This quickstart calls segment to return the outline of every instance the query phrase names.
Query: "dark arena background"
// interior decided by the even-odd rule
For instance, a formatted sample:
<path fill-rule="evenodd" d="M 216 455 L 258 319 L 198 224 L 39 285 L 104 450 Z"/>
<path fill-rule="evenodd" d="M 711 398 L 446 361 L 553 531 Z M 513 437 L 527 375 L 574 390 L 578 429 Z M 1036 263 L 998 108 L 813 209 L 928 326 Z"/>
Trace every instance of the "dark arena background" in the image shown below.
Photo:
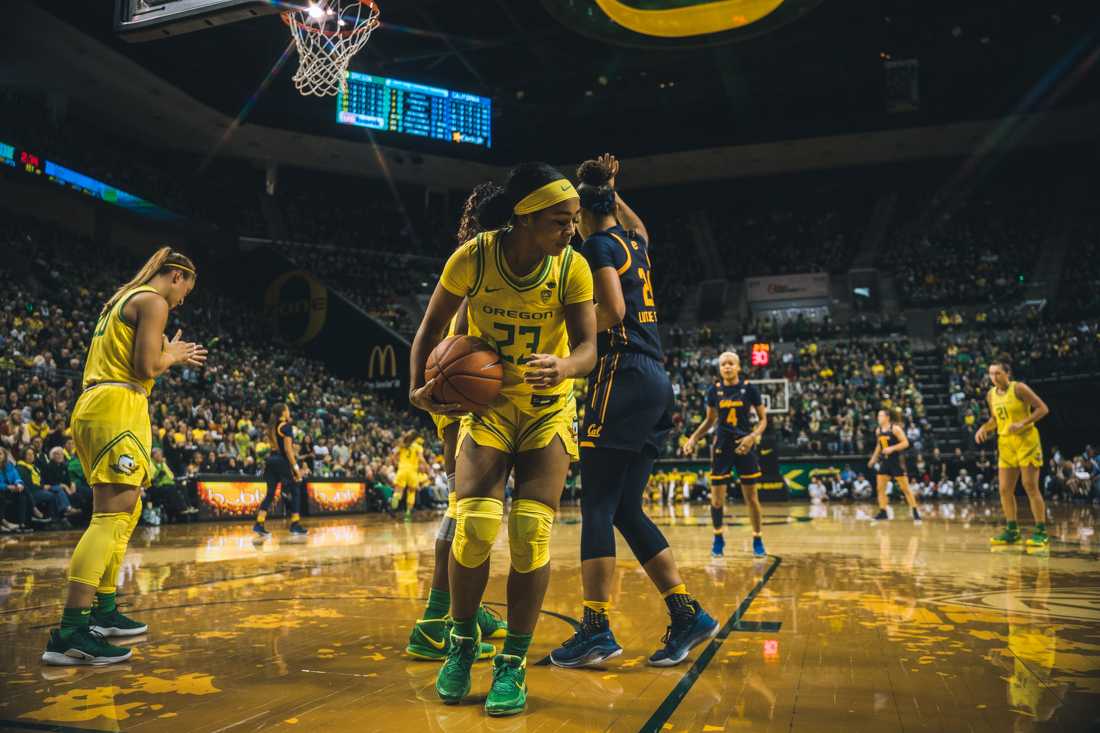
<path fill-rule="evenodd" d="M 0 731 L 617 731 L 876 731 L 1100 731 L 1100 164 L 1100 5 L 1082 0 L 1027 3 L 888 0 L 365 0 L 14 0 L 5 2 L 0 64 Z M 608 151 L 622 164 L 613 185 L 648 230 L 647 320 L 656 321 L 674 397 L 671 426 L 639 501 L 672 548 L 687 595 L 718 622 L 673 666 L 653 666 L 650 654 L 677 641 L 676 604 L 657 590 L 619 534 L 607 618 L 622 654 L 581 669 L 558 666 L 563 640 L 584 638 L 601 612 L 582 603 L 592 566 L 580 556 L 589 503 L 608 487 L 583 480 L 579 462 L 564 477 L 549 547 L 549 585 L 522 670 L 506 669 L 514 634 L 483 637 L 501 656 L 473 664 L 470 694 L 446 706 L 435 689 L 442 665 L 416 657 L 417 634 L 448 653 L 464 637 L 426 634 L 425 618 L 449 633 L 464 623 L 441 597 L 438 564 L 450 558 L 452 603 L 460 550 L 436 543 L 449 492 L 444 446 L 428 414 L 409 403 L 412 344 L 451 251 L 468 194 L 523 161 L 546 161 L 575 183 L 578 164 Z M 197 285 L 165 327 L 209 349 L 208 359 L 164 371 L 148 397 L 152 434 L 140 519 L 83 627 L 71 626 L 70 561 L 99 525 L 113 486 L 90 486 L 71 422 L 102 304 L 164 244 L 192 258 Z M 739 355 L 742 381 L 761 393 L 760 479 L 734 477 L 723 502 L 712 477 L 711 446 L 724 428 L 684 447 L 705 417 L 725 351 Z M 976 440 L 1003 388 L 990 380 L 1004 364 L 1050 411 L 1037 425 L 1042 454 L 1019 469 L 999 438 Z M 521 524 L 506 520 L 491 550 L 483 613 L 509 620 L 509 551 Z M 876 472 L 880 409 L 896 410 L 913 504 L 907 505 L 898 479 Z M 290 406 L 287 440 L 302 471 L 264 503 L 272 457 L 285 449 L 268 428 L 275 403 Z M 525 674 L 526 707 L 508 718 L 485 714 L 501 674 Z M 71 633 L 128 651 L 124 661 L 64 650 L 48 665 L 42 655 Z M 113 581 L 119 617 L 148 629 L 108 638 L 95 634 Z M 578 410 L 606 409 L 608 396 L 574 379 Z M 400 490 L 411 436 L 423 445 L 410 492 Z M 506 484 L 506 510 L 524 497 L 520 467 Z M 1038 465 L 1038 491 L 1013 483 Z M 1019 534 L 1004 514 L 1015 495 Z M 312 76 L 299 66 L 321 48 Z M 750 498 L 763 502 L 755 534 Z"/>

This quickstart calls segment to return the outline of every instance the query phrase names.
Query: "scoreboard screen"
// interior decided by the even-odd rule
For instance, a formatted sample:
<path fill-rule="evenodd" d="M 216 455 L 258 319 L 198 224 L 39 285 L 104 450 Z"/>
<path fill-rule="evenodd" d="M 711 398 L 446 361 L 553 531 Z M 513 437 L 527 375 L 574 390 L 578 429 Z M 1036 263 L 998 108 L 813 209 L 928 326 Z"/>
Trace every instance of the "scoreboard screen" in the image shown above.
<path fill-rule="evenodd" d="M 751 365 L 755 367 L 764 367 L 770 365 L 771 348 L 769 343 L 765 342 L 757 342 L 752 345 L 751 360 Z"/>
<path fill-rule="evenodd" d="M 395 132 L 453 142 L 491 147 L 491 100 L 485 97 L 388 78 L 353 72 L 348 75 L 347 91 L 337 96 L 337 119 L 339 123 L 377 130 Z"/>

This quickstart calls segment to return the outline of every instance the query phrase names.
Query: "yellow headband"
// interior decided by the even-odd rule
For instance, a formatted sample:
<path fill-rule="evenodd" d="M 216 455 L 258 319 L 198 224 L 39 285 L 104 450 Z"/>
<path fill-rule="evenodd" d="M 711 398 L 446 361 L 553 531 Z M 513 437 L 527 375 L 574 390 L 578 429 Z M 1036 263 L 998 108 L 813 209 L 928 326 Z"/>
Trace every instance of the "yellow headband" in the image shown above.
<path fill-rule="evenodd" d="M 545 209 L 572 198 L 579 198 L 578 193 L 570 182 L 564 178 L 549 183 L 535 190 L 519 201 L 513 209 L 513 213 L 517 215 L 529 214 Z"/>
<path fill-rule="evenodd" d="M 166 267 L 178 269 L 194 275 L 196 274 L 195 270 L 186 266 L 181 264 L 171 263 L 167 263 Z"/>

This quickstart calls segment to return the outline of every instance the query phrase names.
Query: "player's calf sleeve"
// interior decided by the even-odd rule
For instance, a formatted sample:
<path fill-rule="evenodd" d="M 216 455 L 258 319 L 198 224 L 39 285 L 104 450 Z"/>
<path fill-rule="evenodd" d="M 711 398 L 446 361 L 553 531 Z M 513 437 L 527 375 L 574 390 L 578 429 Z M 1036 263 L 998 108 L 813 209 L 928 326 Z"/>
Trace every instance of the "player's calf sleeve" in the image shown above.
<path fill-rule="evenodd" d="M 534 500 L 524 499 L 517 499 L 513 503 L 509 518 L 509 538 L 512 566 L 517 572 L 528 573 L 545 566 L 549 561 L 549 546 L 555 512 L 547 505 Z"/>
<path fill-rule="evenodd" d="M 457 562 L 464 567 L 473 568 L 481 566 L 488 558 L 502 522 L 504 510 L 502 501 L 492 498 L 467 498 L 456 501 L 456 519 L 452 554 Z"/>
<path fill-rule="evenodd" d="M 77 545 L 70 560 L 69 580 L 97 588 L 101 586 L 106 571 L 113 558 L 118 542 L 127 535 L 126 530 L 132 514 L 125 512 L 117 513 L 93 513 L 89 524 Z"/>

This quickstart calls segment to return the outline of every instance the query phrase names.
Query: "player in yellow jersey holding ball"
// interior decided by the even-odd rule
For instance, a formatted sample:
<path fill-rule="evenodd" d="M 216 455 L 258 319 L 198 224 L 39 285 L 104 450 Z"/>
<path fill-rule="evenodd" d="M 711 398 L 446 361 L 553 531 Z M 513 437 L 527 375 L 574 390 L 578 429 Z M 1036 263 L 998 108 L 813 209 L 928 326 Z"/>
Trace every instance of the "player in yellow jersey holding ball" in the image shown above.
<path fill-rule="evenodd" d="M 460 417 L 432 413 L 432 418 L 443 446 L 443 457 L 448 485 L 448 507 L 436 533 L 433 573 L 428 599 L 421 617 L 414 622 L 405 651 L 411 658 L 432 661 L 442 660 L 447 656 L 450 640 L 450 628 L 449 559 L 455 532 L 457 501 L 455 493 L 455 469 Z M 482 201 L 496 193 L 496 186 L 488 183 L 476 186 L 466 200 L 456 236 L 459 246 L 483 232 L 474 215 Z M 496 646 L 483 640 L 503 638 L 506 634 L 507 626 L 497 613 L 482 605 L 477 612 L 478 625 L 483 641 L 479 651 L 479 659 L 495 656 Z M 450 323 L 447 332 L 448 337 L 468 332 L 467 306 L 464 302 Z"/>
<path fill-rule="evenodd" d="M 89 346 L 82 382 L 83 390 L 72 411 L 71 428 L 78 456 L 93 493 L 93 515 L 73 553 L 69 568 L 68 593 L 59 628 L 52 631 L 42 661 L 57 665 L 99 665 L 129 660 L 131 650 L 106 643 L 103 637 L 139 635 L 146 632 L 146 625 L 125 616 L 116 607 L 117 575 L 131 535 L 141 515 L 141 488 L 150 484 L 151 426 L 148 399 L 156 378 L 175 365 L 189 364 L 197 367 L 206 361 L 206 348 L 181 340 L 179 331 L 169 342 L 164 333 L 170 310 L 181 305 L 196 283 L 196 268 L 190 259 L 166 246 L 155 253 L 131 281 L 120 287 L 103 307 Z"/>
<path fill-rule="evenodd" d="M 427 356 L 445 336 L 449 322 L 467 299 L 470 333 L 494 342 L 506 365 L 500 398 L 482 414 L 462 416 L 456 468 L 457 520 L 450 567 L 451 607 L 454 623 L 448 656 L 437 678 L 436 691 L 446 703 L 459 703 L 471 688 L 471 667 L 479 652 L 480 635 L 476 616 L 488 578 L 489 556 L 503 518 L 504 481 L 514 467 L 516 497 L 511 508 L 508 534 L 512 564 L 508 585 L 508 630 L 502 652 L 493 659 L 493 682 L 484 706 L 489 715 L 512 715 L 526 709 L 526 656 L 549 580 L 549 539 L 569 463 L 578 459 L 572 379 L 588 375 L 596 359 L 596 322 L 591 271 L 585 260 L 570 248 L 579 206 L 578 193 L 565 177 L 546 164 L 530 163 L 514 168 L 505 186 L 483 202 L 476 216 L 487 231 L 460 247 L 448 260 L 412 345 L 410 402 L 424 410 L 443 414 L 462 414 L 461 406 L 436 404 L 431 396 L 433 384 L 423 381 Z"/>
<path fill-rule="evenodd" d="M 1018 528 L 1015 490 L 1018 480 L 1023 484 L 1036 523 L 1033 533 L 1027 540 L 1027 546 L 1046 547 L 1049 542 L 1045 527 L 1045 504 L 1039 488 L 1039 476 L 1043 458 L 1040 437 L 1035 424 L 1049 413 L 1049 408 L 1026 384 L 1012 380 L 1010 366 L 1005 359 L 990 363 L 988 374 L 993 385 L 986 396 L 992 417 L 976 432 L 975 441 L 980 444 L 995 434 L 998 440 L 998 469 L 1000 496 L 1007 523 L 1006 529 L 990 541 L 995 545 L 1007 545 L 1019 543 L 1021 536 Z"/>

